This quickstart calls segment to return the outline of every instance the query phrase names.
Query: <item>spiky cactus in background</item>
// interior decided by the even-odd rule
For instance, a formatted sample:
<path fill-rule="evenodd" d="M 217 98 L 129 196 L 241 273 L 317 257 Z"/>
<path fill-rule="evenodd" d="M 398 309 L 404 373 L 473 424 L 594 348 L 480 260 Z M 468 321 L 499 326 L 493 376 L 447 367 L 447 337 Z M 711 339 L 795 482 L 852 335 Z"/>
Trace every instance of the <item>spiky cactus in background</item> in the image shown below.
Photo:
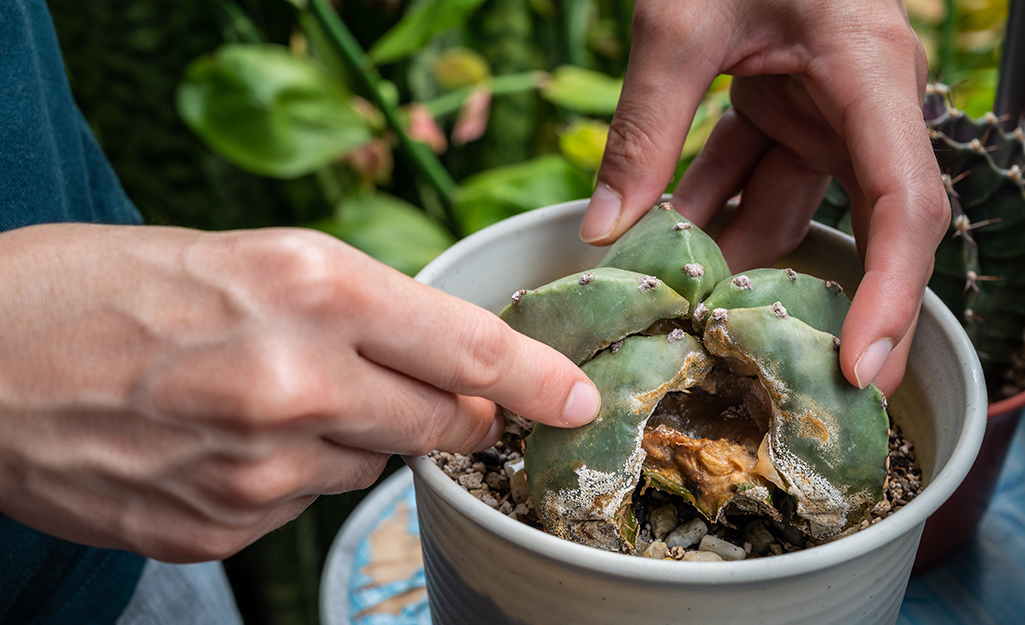
<path fill-rule="evenodd" d="M 532 291 L 520 290 L 501 315 L 512 327 L 548 343 L 581 365 L 602 392 L 602 410 L 592 424 L 569 430 L 537 425 L 525 441 L 525 469 L 537 513 L 548 532 L 585 544 L 616 551 L 633 552 L 637 534 L 634 494 L 642 475 L 646 485 L 684 497 L 709 521 L 720 521 L 732 512 L 756 513 L 792 523 L 819 541 L 858 525 L 881 497 L 888 446 L 885 400 L 876 387 L 859 390 L 845 381 L 837 363 L 838 333 L 850 303 L 837 284 L 785 269 L 764 269 L 731 276 L 715 242 L 665 203 L 654 208 L 610 248 L 597 269 L 566 277 Z"/>
<path fill-rule="evenodd" d="M 990 396 L 995 400 L 1019 390 L 1015 387 L 1004 391 L 1006 373 L 1013 370 L 1013 358 L 1020 353 L 1025 342 L 1025 164 L 1025 135 L 1021 125 L 1006 133 L 997 114 L 989 113 L 979 121 L 948 105 L 948 88 L 940 84 L 930 85 L 926 99 L 925 114 L 952 208 L 950 232 L 937 249 L 935 270 L 930 286 L 952 311 L 959 313 L 966 331 L 978 351 L 986 373 Z"/>

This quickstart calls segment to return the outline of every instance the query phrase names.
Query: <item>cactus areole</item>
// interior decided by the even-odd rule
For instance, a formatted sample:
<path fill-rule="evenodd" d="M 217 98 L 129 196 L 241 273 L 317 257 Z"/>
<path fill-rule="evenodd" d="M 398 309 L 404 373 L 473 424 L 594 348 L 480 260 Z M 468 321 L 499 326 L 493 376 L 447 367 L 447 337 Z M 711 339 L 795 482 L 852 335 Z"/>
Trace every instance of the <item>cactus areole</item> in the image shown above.
<path fill-rule="evenodd" d="M 636 493 L 652 487 L 680 496 L 711 522 L 727 522 L 735 515 L 760 514 L 794 525 L 816 540 L 826 540 L 861 524 L 882 496 L 888 445 L 885 399 L 874 386 L 859 390 L 842 378 L 837 353 L 839 331 L 850 303 L 837 284 L 787 269 L 760 269 L 732 277 L 718 247 L 711 238 L 676 212 L 668 202 L 655 207 L 613 245 L 595 269 L 558 280 L 534 290 L 520 290 L 500 316 L 515 329 L 551 345 L 581 365 L 603 395 L 597 419 L 581 428 L 566 429 L 537 425 L 524 441 L 525 469 L 535 509 L 547 532 L 579 543 L 613 551 L 634 553 L 638 530 Z"/>

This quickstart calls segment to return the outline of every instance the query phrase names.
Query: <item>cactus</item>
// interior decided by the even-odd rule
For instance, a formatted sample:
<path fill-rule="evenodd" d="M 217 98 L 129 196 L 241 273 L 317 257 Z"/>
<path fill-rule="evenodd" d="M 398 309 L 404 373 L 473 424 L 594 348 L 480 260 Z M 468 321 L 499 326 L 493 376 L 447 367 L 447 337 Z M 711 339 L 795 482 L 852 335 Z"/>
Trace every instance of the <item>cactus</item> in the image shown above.
<path fill-rule="evenodd" d="M 533 291 L 521 290 L 513 295 L 514 304 L 503 315 L 504 320 L 513 328 L 530 334 L 534 338 L 554 347 L 578 364 L 585 362 L 598 351 L 627 336 L 644 330 L 659 320 L 685 317 L 689 309 L 687 301 L 655 277 L 614 268 L 601 268 L 560 279 Z"/>
<path fill-rule="evenodd" d="M 730 275 L 730 271 L 717 245 L 710 237 L 672 209 L 669 204 L 663 204 L 647 213 L 609 248 L 598 267 L 616 267 L 636 272 L 654 274 L 662 278 L 668 286 L 687 299 L 692 310 L 707 296 L 718 283 Z"/>
<path fill-rule="evenodd" d="M 1025 339 L 1025 240 L 1025 139 L 1021 125 L 1011 132 L 1005 132 L 998 117 L 991 112 L 978 121 L 947 105 L 948 88 L 935 83 L 928 88 L 925 111 L 934 148 L 951 204 L 952 216 L 949 232 L 937 249 L 935 270 L 929 285 L 951 310 L 960 316 L 965 329 L 976 348 L 985 371 L 991 399 L 1000 399 L 1004 372 L 1010 370 L 1013 356 L 1022 350 Z"/>
<path fill-rule="evenodd" d="M 817 540 L 829 539 L 861 523 L 881 497 L 888 446 L 885 400 L 874 386 L 860 391 L 845 381 L 839 369 L 837 334 L 850 304 L 839 285 L 787 269 L 762 269 L 732 276 L 713 240 L 665 203 L 653 208 L 607 252 L 596 269 L 566 277 L 532 291 L 519 290 L 501 315 L 513 328 L 555 347 L 582 366 L 602 394 L 602 406 L 594 422 L 574 430 L 537 425 L 525 439 L 525 468 L 535 509 L 546 530 L 560 537 L 612 551 L 633 553 L 637 536 L 637 487 L 662 490 L 682 497 L 711 522 L 725 521 L 732 513 L 765 514 L 777 521 L 788 521 Z"/>

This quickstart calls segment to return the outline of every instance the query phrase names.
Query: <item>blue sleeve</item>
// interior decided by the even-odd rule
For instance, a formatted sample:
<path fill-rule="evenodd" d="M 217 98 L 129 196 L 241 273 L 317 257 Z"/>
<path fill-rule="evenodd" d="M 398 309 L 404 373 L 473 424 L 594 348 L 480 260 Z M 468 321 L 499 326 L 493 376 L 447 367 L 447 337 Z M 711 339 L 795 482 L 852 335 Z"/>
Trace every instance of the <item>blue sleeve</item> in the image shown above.
<path fill-rule="evenodd" d="M 139 214 L 122 190 L 109 164 L 101 152 L 71 94 L 51 20 L 43 0 L 0 0 L 0 159 L 0 231 L 37 223 L 50 222 L 141 223 Z"/>

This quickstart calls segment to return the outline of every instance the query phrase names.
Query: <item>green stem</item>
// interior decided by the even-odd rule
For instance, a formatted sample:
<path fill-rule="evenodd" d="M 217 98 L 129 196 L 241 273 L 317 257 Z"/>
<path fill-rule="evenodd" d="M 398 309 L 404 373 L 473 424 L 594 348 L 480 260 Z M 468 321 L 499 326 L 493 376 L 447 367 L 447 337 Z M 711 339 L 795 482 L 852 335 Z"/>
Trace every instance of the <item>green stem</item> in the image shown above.
<path fill-rule="evenodd" d="M 589 66 L 588 60 L 587 37 L 588 22 L 592 6 L 591 2 L 584 0 L 564 0 L 563 5 L 563 23 L 565 31 L 567 60 L 570 64 L 585 67 Z"/>
<path fill-rule="evenodd" d="M 530 71 L 500 76 L 492 77 L 479 84 L 460 88 L 423 103 L 428 112 L 434 117 L 442 117 L 456 112 L 476 89 L 485 88 L 494 96 L 508 95 L 527 92 L 537 89 L 544 76 L 544 72 Z"/>
<path fill-rule="evenodd" d="M 998 86 L 994 106 L 994 113 L 1005 120 L 1001 123 L 1006 131 L 1011 131 L 1025 119 L 1025 0 L 1011 0 L 1009 8 L 1005 39 L 1003 46 Z"/>
<path fill-rule="evenodd" d="M 222 22 L 221 27 L 223 32 L 227 33 L 227 38 L 239 43 L 254 44 L 266 43 L 267 38 L 249 15 L 233 0 L 223 0 L 216 5 Z"/>
<path fill-rule="evenodd" d="M 944 0 L 945 14 L 940 30 L 940 37 L 938 55 L 938 73 L 942 79 L 949 81 L 956 70 L 954 66 L 954 55 L 956 47 L 956 42 L 958 19 L 958 0 Z"/>
<path fill-rule="evenodd" d="M 309 9 L 324 31 L 340 56 L 349 67 L 354 78 L 361 83 L 358 88 L 367 95 L 382 113 L 389 127 L 396 135 L 400 148 L 424 176 L 441 200 L 445 214 L 435 215 L 458 237 L 459 229 L 452 215 L 453 197 L 457 185 L 440 161 L 427 147 L 412 140 L 405 131 L 396 107 L 385 97 L 381 88 L 383 80 L 366 53 L 327 0 L 309 0 Z"/>

